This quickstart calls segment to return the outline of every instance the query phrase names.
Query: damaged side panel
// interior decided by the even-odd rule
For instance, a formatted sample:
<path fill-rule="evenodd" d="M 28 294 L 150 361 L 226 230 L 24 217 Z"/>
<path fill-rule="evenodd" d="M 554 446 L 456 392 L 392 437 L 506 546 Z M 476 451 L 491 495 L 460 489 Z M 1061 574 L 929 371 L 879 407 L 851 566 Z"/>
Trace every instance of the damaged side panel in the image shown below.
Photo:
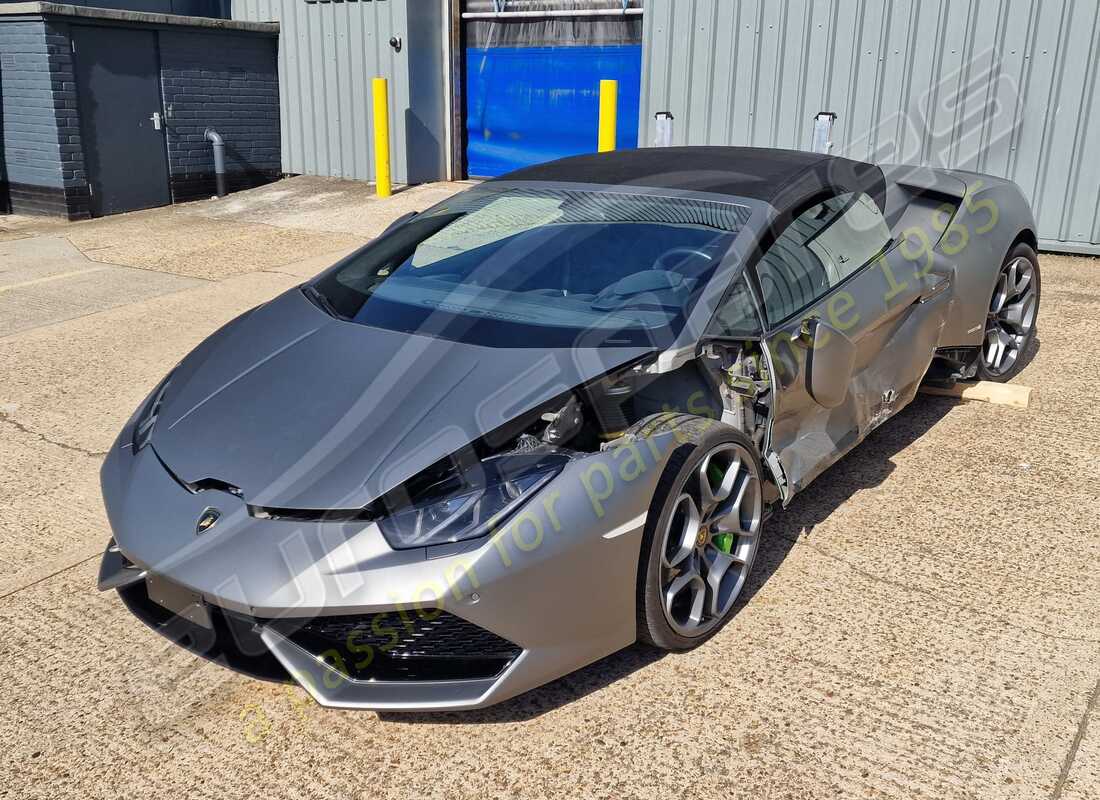
<path fill-rule="evenodd" d="M 768 335 L 766 353 L 776 377 L 774 405 L 769 437 L 765 445 L 765 461 L 780 470 L 784 503 L 882 423 L 911 401 L 937 347 L 950 301 L 950 272 L 931 271 L 906 258 L 900 248 L 893 248 Z M 815 396 L 815 362 L 819 369 L 829 369 L 828 381 L 846 383 L 846 390 L 832 397 Z M 852 350 L 849 359 L 832 358 L 833 350 Z"/>

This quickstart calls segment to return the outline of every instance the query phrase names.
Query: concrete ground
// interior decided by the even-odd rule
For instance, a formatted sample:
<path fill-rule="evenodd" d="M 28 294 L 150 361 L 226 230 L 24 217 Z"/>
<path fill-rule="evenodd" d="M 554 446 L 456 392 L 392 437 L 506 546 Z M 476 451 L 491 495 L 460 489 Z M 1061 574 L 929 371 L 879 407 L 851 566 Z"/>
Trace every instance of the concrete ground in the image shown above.
<path fill-rule="evenodd" d="M 1041 402 L 1027 411 L 922 396 L 770 521 L 744 606 L 717 637 L 692 653 L 662 657 L 635 647 L 500 706 L 478 713 L 399 716 L 323 710 L 299 690 L 242 678 L 168 646 L 94 586 L 99 553 L 109 534 L 98 491 L 98 468 L 113 436 L 151 386 L 201 339 L 238 313 L 294 285 L 379 231 L 388 219 L 446 197 L 460 185 L 429 185 L 377 202 L 363 184 L 300 177 L 228 198 L 74 224 L 0 216 L 0 743 L 0 797 L 561 797 L 695 797 L 1100 798 L 1100 496 L 1096 476 L 1100 467 L 1100 260 L 1044 255 L 1040 348 L 1018 382 L 1039 388 Z"/>

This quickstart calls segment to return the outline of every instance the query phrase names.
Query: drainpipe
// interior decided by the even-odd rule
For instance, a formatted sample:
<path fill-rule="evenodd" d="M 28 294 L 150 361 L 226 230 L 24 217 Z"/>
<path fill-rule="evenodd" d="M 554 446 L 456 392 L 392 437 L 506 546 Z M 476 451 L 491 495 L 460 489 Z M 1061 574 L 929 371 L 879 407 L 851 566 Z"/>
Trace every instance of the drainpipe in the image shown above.
<path fill-rule="evenodd" d="M 212 128 L 208 127 L 205 131 L 204 138 L 212 143 L 214 159 L 216 186 L 216 193 L 219 198 L 224 197 L 227 193 L 226 186 L 225 153 L 225 146 L 224 141 L 218 132 Z"/>

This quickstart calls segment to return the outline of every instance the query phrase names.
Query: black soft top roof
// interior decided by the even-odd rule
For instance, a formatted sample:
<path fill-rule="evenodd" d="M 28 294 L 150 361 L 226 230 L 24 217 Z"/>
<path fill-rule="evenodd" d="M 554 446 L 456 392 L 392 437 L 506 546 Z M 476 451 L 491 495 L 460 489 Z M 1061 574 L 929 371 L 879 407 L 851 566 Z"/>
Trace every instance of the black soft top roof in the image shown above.
<path fill-rule="evenodd" d="M 866 191 L 881 203 L 885 185 L 881 171 L 876 166 L 839 157 L 803 151 L 746 147 L 694 146 L 690 147 L 643 148 L 569 157 L 517 170 L 502 176 L 496 180 L 572 182 L 613 185 L 627 185 L 732 195 L 762 200 L 783 211 L 825 187 Z"/>

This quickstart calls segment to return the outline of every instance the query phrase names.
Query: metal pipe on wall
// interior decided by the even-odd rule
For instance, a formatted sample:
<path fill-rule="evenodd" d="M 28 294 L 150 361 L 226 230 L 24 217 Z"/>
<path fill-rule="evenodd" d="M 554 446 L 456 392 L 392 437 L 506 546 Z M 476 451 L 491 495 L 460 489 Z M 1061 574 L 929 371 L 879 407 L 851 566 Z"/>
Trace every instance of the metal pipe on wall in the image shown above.
<path fill-rule="evenodd" d="M 654 114 L 656 132 L 654 142 L 654 147 L 668 147 L 672 146 L 673 134 L 673 122 L 674 118 L 671 112 L 667 111 L 659 111 Z"/>
<path fill-rule="evenodd" d="M 212 143 L 217 197 L 224 197 L 227 193 L 226 183 L 225 150 L 224 140 L 215 129 L 209 127 L 205 129 L 204 138 Z"/>

